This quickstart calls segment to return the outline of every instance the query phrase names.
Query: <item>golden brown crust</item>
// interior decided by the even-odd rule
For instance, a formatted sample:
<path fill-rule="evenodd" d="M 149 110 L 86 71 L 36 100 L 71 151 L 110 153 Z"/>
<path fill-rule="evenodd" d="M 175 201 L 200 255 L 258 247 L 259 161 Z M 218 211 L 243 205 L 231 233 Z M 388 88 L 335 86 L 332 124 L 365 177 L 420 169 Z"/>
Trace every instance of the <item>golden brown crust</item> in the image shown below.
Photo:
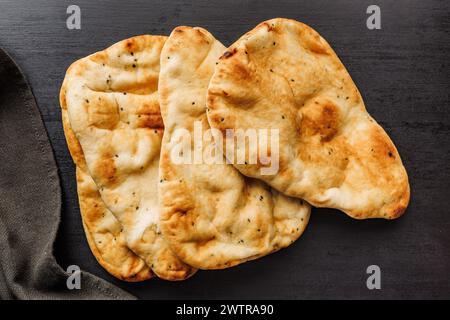
<path fill-rule="evenodd" d="M 160 146 L 163 130 L 163 124 L 159 109 L 158 96 L 159 59 L 166 37 L 143 35 L 121 41 L 106 49 L 79 60 L 72 64 L 67 71 L 60 95 L 68 114 L 70 124 L 82 148 L 88 172 L 97 185 L 103 202 L 123 226 L 128 247 L 145 260 L 146 264 L 161 278 L 169 280 L 182 280 L 192 275 L 195 269 L 181 262 L 168 247 L 159 230 L 158 221 L 159 211 L 157 195 L 158 169 Z"/>
<path fill-rule="evenodd" d="M 261 179 L 279 191 L 291 196 L 303 198 L 315 206 L 338 208 L 356 219 L 373 218 L 395 219 L 404 212 L 409 202 L 410 192 L 407 174 L 396 148 L 387 134 L 367 113 L 362 97 L 342 63 L 327 42 L 311 28 L 297 21 L 278 18 L 261 23 L 230 46 L 220 59 L 210 83 L 208 94 L 208 119 L 211 126 L 224 132 L 228 128 L 275 128 L 280 130 L 280 169 L 276 175 L 260 175 L 261 164 L 251 165 L 236 165 L 237 170 L 248 176 Z"/>
<path fill-rule="evenodd" d="M 62 119 L 64 132 L 69 150 L 76 167 L 77 189 L 83 226 L 90 249 L 101 266 L 111 274 L 117 278 L 125 281 L 134 282 L 143 281 L 151 278 L 152 274 L 150 269 L 141 258 L 136 255 L 127 247 L 124 234 L 121 225 L 106 207 L 102 200 L 95 184 L 91 177 L 86 172 L 86 166 L 81 148 L 68 122 L 67 112 L 63 107 L 62 112 Z M 61 99 L 61 105 L 65 104 L 63 96 Z"/>
<path fill-rule="evenodd" d="M 159 195 L 161 210 L 160 223 L 162 231 L 172 249 L 183 261 L 200 269 L 218 269 L 227 268 L 269 254 L 294 242 L 303 232 L 307 224 L 310 212 L 310 206 L 301 200 L 286 197 L 270 189 L 262 182 L 244 177 L 231 164 L 208 164 L 201 160 L 199 164 L 177 164 L 171 156 L 177 146 L 177 130 L 186 130 L 192 135 L 196 121 L 202 128 L 202 133 L 209 129 L 206 114 L 206 91 L 216 61 L 225 48 L 207 31 L 201 28 L 177 27 L 171 34 L 161 54 L 161 70 L 159 86 L 161 111 L 165 125 L 164 135 L 161 150 Z M 203 155 L 212 146 L 213 140 L 204 141 L 202 149 Z M 221 151 L 218 157 L 224 161 Z M 188 150 L 194 151 L 192 144 Z"/>
<path fill-rule="evenodd" d="M 91 177 L 77 167 L 77 185 L 80 211 L 87 240 L 92 252 L 101 266 L 118 279 L 130 282 L 140 282 L 151 278 L 152 274 L 151 270 L 145 263 L 145 261 L 136 255 L 127 247 L 124 233 L 121 231 L 122 227 L 109 210 L 105 206 Z M 98 227 L 103 225 L 103 229 Z M 108 225 L 107 229 L 104 225 Z"/>

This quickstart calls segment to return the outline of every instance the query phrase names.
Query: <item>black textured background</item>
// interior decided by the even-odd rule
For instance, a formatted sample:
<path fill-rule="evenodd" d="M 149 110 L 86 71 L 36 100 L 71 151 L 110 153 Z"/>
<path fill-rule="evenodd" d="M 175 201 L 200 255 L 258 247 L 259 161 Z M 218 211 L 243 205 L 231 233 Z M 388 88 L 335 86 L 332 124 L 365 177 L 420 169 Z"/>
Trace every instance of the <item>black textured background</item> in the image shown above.
<path fill-rule="evenodd" d="M 161 1 L 17 0 L 0 0 L 0 45 L 16 59 L 31 84 L 47 128 L 60 170 L 64 201 L 61 226 L 55 247 L 57 258 L 63 267 L 73 264 L 109 280 L 142 298 L 368 298 L 450 298 L 450 118 L 449 114 L 450 88 L 450 5 L 448 1 L 399 0 L 271 1 Z M 396 221 L 370 220 L 356 221 L 334 210 L 314 210 L 307 231 L 294 245 L 273 255 L 228 270 L 201 272 L 185 282 L 173 283 L 156 280 L 135 284 L 123 283 L 112 278 L 97 264 L 86 243 L 78 210 L 74 169 L 63 136 L 58 99 L 59 90 L 66 69 L 72 61 L 99 50 L 130 36 L 147 33 L 168 35 L 176 25 L 203 26 L 227 45 L 260 22 L 273 17 L 289 17 L 307 23 L 327 39 L 345 64 L 364 97 L 368 110 L 385 128 L 396 144 L 409 174 L 412 193 L 411 203 L 405 215 Z M 366 287 L 366 267 L 372 264 L 380 265 L 382 273 L 382 289 L 369 291 Z M 82 30 L 66 29 L 66 8 L 70 3 L 81 6 Z M 381 7 L 382 30 L 366 29 L 366 9 L 372 3 Z"/>

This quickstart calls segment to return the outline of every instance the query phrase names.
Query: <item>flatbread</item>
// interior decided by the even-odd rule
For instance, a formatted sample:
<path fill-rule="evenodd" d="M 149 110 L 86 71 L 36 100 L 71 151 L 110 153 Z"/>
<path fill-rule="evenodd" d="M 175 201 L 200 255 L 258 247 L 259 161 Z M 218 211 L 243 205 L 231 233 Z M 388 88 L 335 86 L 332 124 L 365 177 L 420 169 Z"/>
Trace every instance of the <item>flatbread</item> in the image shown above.
<path fill-rule="evenodd" d="M 206 116 L 206 91 L 216 61 L 226 48 L 203 28 L 177 27 L 171 34 L 165 45 L 161 54 L 161 69 L 159 87 L 161 112 L 165 123 L 165 128 L 161 150 L 159 195 L 161 210 L 160 223 L 163 234 L 173 251 L 185 262 L 200 269 L 222 269 L 269 254 L 294 242 L 304 231 L 310 215 L 310 206 L 301 200 L 286 197 L 271 189 L 262 182 L 244 177 L 230 164 L 179 162 L 173 157 L 183 130 L 188 134 L 189 152 L 195 153 L 193 132 L 197 122 L 204 134 L 209 127 Z M 200 154 L 206 154 L 214 143 L 213 138 L 203 142 Z M 220 159 L 224 159 L 223 153 L 219 153 Z"/>
<path fill-rule="evenodd" d="M 136 255 L 127 247 L 124 233 L 121 225 L 110 211 L 106 207 L 102 200 L 97 188 L 94 182 L 88 173 L 82 150 L 70 126 L 66 109 L 62 109 L 62 119 L 65 136 L 69 150 L 76 167 L 77 185 L 77 189 L 83 226 L 90 249 L 101 266 L 112 275 L 119 279 L 132 282 L 136 282 L 149 279 L 153 276 L 150 269 L 145 263 L 145 261 Z"/>
<path fill-rule="evenodd" d="M 157 192 L 160 145 L 163 132 L 163 124 L 159 110 L 158 97 L 159 56 L 167 37 L 144 35 L 121 41 L 110 47 L 73 63 L 67 71 L 61 91 L 61 106 L 67 109 L 71 127 L 82 147 L 89 173 L 97 185 L 104 203 L 123 226 L 128 247 L 145 260 L 157 276 L 169 280 L 182 280 L 193 274 L 195 270 L 178 259 L 169 248 L 160 232 L 158 224 L 159 214 Z"/>
<path fill-rule="evenodd" d="M 261 23 L 230 46 L 220 59 L 210 83 L 207 102 L 209 110 L 208 117 L 211 126 L 224 132 L 228 128 L 256 128 L 279 129 L 279 169 L 276 174 L 264 175 L 260 169 L 265 166 L 259 161 L 254 164 L 234 164 L 243 175 L 260 179 L 286 195 L 303 198 L 314 206 L 336 208 L 357 219 L 372 218 L 397 219 L 405 210 L 409 201 L 410 192 L 407 174 L 396 148 L 387 134 L 366 111 L 362 97 L 344 66 L 327 42 L 311 28 L 297 21 L 278 18 Z M 246 156 L 255 156 L 257 150 L 251 149 Z"/>

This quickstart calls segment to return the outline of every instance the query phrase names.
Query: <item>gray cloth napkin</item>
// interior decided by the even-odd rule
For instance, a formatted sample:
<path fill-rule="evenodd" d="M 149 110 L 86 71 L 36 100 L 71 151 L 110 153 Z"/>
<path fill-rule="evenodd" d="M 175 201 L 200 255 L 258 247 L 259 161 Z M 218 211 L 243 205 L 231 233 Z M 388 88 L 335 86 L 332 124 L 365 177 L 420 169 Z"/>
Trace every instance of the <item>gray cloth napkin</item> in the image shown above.
<path fill-rule="evenodd" d="M 81 271 L 81 289 L 68 289 L 66 282 L 69 276 L 57 263 L 53 254 L 53 245 L 60 220 L 61 200 L 61 192 L 57 167 L 46 131 L 32 93 L 21 71 L 11 58 L 0 48 L 0 299 L 130 299 L 135 297 L 111 284 L 89 273 Z"/>

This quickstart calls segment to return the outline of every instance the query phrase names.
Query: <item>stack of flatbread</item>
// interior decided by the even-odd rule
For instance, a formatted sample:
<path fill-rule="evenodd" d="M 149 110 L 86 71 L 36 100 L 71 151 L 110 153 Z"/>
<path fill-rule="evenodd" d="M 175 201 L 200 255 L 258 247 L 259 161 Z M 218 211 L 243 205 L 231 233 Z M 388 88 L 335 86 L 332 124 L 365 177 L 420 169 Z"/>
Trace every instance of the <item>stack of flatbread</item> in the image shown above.
<path fill-rule="evenodd" d="M 405 210 L 409 201 L 408 177 L 396 148 L 386 133 L 367 112 L 360 94 L 347 71 L 327 42 L 311 28 L 297 21 L 279 18 L 263 22 L 227 48 L 203 28 L 177 27 L 168 37 L 146 35 L 130 38 L 75 62 L 68 69 L 60 92 L 63 126 L 69 150 L 75 163 L 81 216 L 90 248 L 101 265 L 115 277 L 128 281 L 142 281 L 155 276 L 168 280 L 184 280 L 200 269 L 223 269 L 270 254 L 293 243 L 304 231 L 310 216 L 311 206 L 335 208 L 354 218 L 398 218 Z M 250 134 L 238 143 L 236 132 L 271 133 L 253 140 Z"/>

